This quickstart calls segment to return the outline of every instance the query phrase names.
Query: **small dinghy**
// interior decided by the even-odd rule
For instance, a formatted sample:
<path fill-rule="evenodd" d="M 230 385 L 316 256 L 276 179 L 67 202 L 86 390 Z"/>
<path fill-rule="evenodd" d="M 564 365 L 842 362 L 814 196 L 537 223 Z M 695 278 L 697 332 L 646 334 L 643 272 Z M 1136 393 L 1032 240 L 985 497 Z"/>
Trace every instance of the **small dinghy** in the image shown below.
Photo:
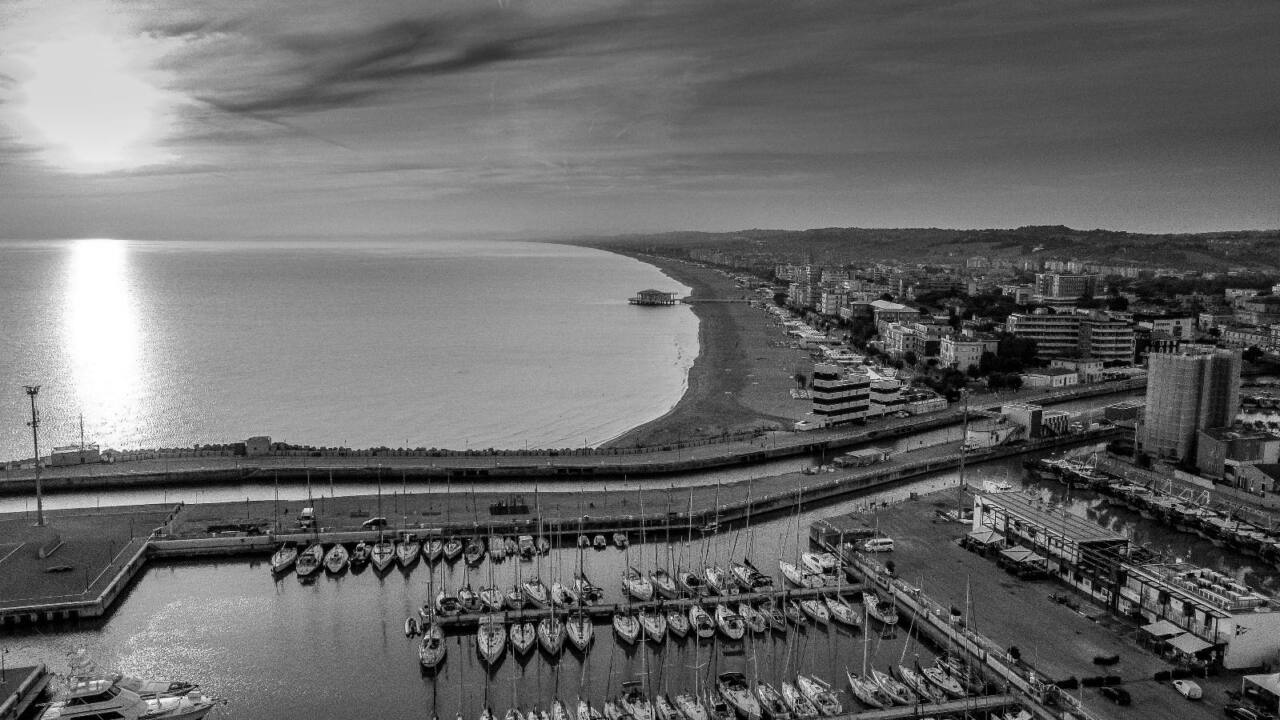
<path fill-rule="evenodd" d="M 418 634 L 419 628 L 417 619 L 412 616 L 406 618 L 404 625 L 404 630 L 406 638 L 413 638 Z"/>

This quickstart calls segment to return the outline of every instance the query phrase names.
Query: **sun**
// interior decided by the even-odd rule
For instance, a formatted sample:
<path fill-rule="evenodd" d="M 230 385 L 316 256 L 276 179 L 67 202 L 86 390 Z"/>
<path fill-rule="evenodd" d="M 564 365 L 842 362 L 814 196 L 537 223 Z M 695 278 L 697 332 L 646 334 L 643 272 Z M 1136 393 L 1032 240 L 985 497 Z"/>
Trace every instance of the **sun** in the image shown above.
<path fill-rule="evenodd" d="M 19 81 L 20 110 L 27 126 L 25 134 L 29 143 L 42 147 L 52 164 L 72 172 L 91 173 L 129 169 L 162 161 L 166 156 L 154 144 L 161 137 L 166 103 L 165 93 L 147 82 L 145 70 L 124 45 L 105 34 L 88 32 L 35 44 L 18 58 L 27 71 Z"/>

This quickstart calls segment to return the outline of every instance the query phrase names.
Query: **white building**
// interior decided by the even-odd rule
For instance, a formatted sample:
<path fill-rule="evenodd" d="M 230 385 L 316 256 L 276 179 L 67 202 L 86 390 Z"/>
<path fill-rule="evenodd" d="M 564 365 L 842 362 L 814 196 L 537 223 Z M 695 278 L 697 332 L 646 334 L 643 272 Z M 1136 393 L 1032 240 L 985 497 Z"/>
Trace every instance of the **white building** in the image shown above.
<path fill-rule="evenodd" d="M 857 371 L 846 374 L 838 365 L 824 363 L 815 365 L 811 389 L 813 404 L 813 413 L 824 426 L 829 426 L 864 420 L 869 409 L 871 380 L 867 374 Z"/>
<path fill-rule="evenodd" d="M 939 344 L 939 363 L 945 367 L 950 367 L 965 370 L 972 365 L 978 365 L 983 353 L 988 352 L 996 353 L 998 346 L 998 339 L 992 338 L 942 337 Z"/>

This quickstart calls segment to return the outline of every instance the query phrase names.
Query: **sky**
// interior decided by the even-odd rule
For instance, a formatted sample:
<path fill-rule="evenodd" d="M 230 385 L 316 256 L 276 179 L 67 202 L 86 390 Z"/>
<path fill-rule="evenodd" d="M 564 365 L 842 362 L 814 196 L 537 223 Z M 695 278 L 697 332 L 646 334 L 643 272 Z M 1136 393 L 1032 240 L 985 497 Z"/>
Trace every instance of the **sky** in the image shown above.
<path fill-rule="evenodd" d="M 247 238 L 263 236 L 491 235 L 527 237 L 697 229 L 856 227 L 1013 227 L 1036 223 L 1155 232 L 1280 228 L 1280 6 L 1275 0 L 1050 2 L 801 0 L 548 1 L 488 0 L 337 1 L 7 0 L 0 4 L 0 237 Z"/>

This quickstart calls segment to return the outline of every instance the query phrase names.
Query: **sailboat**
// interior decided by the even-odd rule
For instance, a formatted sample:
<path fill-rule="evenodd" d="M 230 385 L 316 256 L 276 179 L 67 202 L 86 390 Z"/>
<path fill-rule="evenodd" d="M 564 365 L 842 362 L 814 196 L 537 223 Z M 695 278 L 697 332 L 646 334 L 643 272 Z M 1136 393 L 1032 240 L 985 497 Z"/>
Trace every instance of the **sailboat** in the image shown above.
<path fill-rule="evenodd" d="M 667 631 L 668 622 L 664 614 L 656 612 L 651 612 L 647 610 L 641 610 L 639 614 L 639 621 L 645 634 L 651 642 L 658 643 L 662 643 L 665 639 Z"/>
<path fill-rule="evenodd" d="M 512 624 L 510 631 L 510 638 L 512 646 L 518 655 L 524 655 L 531 651 L 537 642 L 537 631 L 534 623 L 518 620 Z"/>
<path fill-rule="evenodd" d="M 873 709 L 882 709 L 893 704 L 891 699 L 872 681 L 852 673 L 846 668 L 847 679 L 852 695 L 861 703 Z"/>
<path fill-rule="evenodd" d="M 408 569 L 420 559 L 420 552 L 421 546 L 415 535 L 411 533 L 405 533 L 396 547 L 396 558 L 400 567 L 404 569 Z"/>
<path fill-rule="evenodd" d="M 444 560 L 448 563 L 452 563 L 456 562 L 463 552 L 463 544 L 461 540 L 455 537 L 451 537 L 444 541 L 442 548 L 442 553 Z"/>
<path fill-rule="evenodd" d="M 681 720 L 681 714 L 666 694 L 663 693 L 656 696 L 653 702 L 657 720 Z"/>
<path fill-rule="evenodd" d="M 371 562 L 371 547 L 366 543 L 362 541 L 355 546 L 350 555 L 349 564 L 353 572 L 359 572 Z"/>
<path fill-rule="evenodd" d="M 781 694 L 783 701 L 794 717 L 803 719 L 816 718 L 819 714 L 818 708 L 792 683 L 784 681 L 781 685 Z"/>
<path fill-rule="evenodd" d="M 482 562 L 486 552 L 482 540 L 473 537 L 468 539 L 465 544 L 464 554 L 464 558 L 467 565 L 474 567 L 478 565 Z"/>
<path fill-rule="evenodd" d="M 674 599 L 678 597 L 680 591 L 674 578 L 664 568 L 658 567 L 648 576 L 652 586 L 658 595 L 666 599 Z"/>
<path fill-rule="evenodd" d="M 481 618 L 477 634 L 477 650 L 481 659 L 490 667 L 495 666 L 502 657 L 505 651 L 507 634 L 503 627 L 500 615 L 490 614 Z"/>
<path fill-rule="evenodd" d="M 623 577 L 623 588 L 629 597 L 633 598 L 640 601 L 647 601 L 652 599 L 654 594 L 654 589 L 652 584 L 634 567 L 628 567 Z"/>
<path fill-rule="evenodd" d="M 292 541 L 284 544 L 279 548 L 273 554 L 270 560 L 271 570 L 272 574 L 282 574 L 292 568 L 297 559 L 299 552 L 297 547 Z"/>
<path fill-rule="evenodd" d="M 961 698 L 967 694 L 957 681 L 940 668 L 936 666 L 923 667 L 917 657 L 915 670 L 931 684 L 950 698 Z"/>
<path fill-rule="evenodd" d="M 774 631 L 786 633 L 787 628 L 787 619 L 784 612 L 778 608 L 772 597 L 766 597 L 761 603 L 758 609 L 765 619 L 768 624 Z"/>
<path fill-rule="evenodd" d="M 728 572 L 721 567 L 713 564 L 705 567 L 703 575 L 708 589 L 711 593 L 725 596 L 737 594 L 739 590 L 732 580 Z"/>
<path fill-rule="evenodd" d="M 839 715 L 842 710 L 840 702 L 832 691 L 829 684 L 815 675 L 811 676 L 799 675 L 797 679 L 797 684 L 801 692 L 817 707 L 819 712 L 825 716 Z"/>
<path fill-rule="evenodd" d="M 767 632 L 768 628 L 768 623 L 764 616 L 748 603 L 742 602 L 737 605 L 737 613 L 742 619 L 744 623 L 753 633 L 760 634 Z"/>
<path fill-rule="evenodd" d="M 544 652 L 553 657 L 560 655 L 566 635 L 566 627 L 559 617 L 553 614 L 549 617 L 540 620 L 537 626 L 537 634 L 539 643 Z"/>
<path fill-rule="evenodd" d="M 497 562 L 502 562 L 506 556 L 505 547 L 501 536 L 491 534 L 487 543 L 488 553 L 492 561 Z"/>
<path fill-rule="evenodd" d="M 587 701 L 579 697 L 577 705 L 577 720 L 604 720 L 603 716 L 600 711 L 591 706 Z"/>
<path fill-rule="evenodd" d="M 374 571 L 380 573 L 385 573 L 395 561 L 396 555 L 395 545 L 390 541 L 380 534 L 379 540 L 372 546 L 370 556 Z"/>
<path fill-rule="evenodd" d="M 443 555 L 443 551 L 444 541 L 438 537 L 434 537 L 423 543 L 422 548 L 423 555 L 428 562 L 433 564 L 439 562 Z"/>
<path fill-rule="evenodd" d="M 897 624 L 899 620 L 896 610 L 891 604 L 884 600 L 873 590 L 863 591 L 862 598 L 869 617 L 886 626 L 892 626 Z"/>
<path fill-rule="evenodd" d="M 816 623 L 820 625 L 824 625 L 828 623 L 830 619 L 830 614 L 828 609 L 822 601 L 814 598 L 808 598 L 799 601 L 800 608 L 804 614 Z"/>
<path fill-rule="evenodd" d="M 613 614 L 612 619 L 613 628 L 615 632 L 621 640 L 628 644 L 635 644 L 639 636 L 641 629 L 638 619 L 629 611 L 618 611 Z"/>
<path fill-rule="evenodd" d="M 769 682 L 757 682 L 754 689 L 755 694 L 759 702 L 762 716 L 771 720 L 789 720 L 791 714 L 778 691 Z"/>
<path fill-rule="evenodd" d="M 295 562 L 295 568 L 297 575 L 300 579 L 308 579 L 321 568 L 323 561 L 324 551 L 322 546 L 318 541 L 299 554 Z"/>
<path fill-rule="evenodd" d="M 760 705 L 757 699 L 752 693 L 745 676 L 738 672 L 724 672 L 717 677 L 717 689 L 726 702 L 745 720 L 761 720 L 762 713 Z"/>
<path fill-rule="evenodd" d="M 924 702 L 940 703 L 946 700 L 946 695 L 934 686 L 919 673 L 900 663 L 891 669 L 899 680 L 908 687 Z"/>
<path fill-rule="evenodd" d="M 424 670 L 433 671 L 438 668 L 445 658 L 447 646 L 444 641 L 443 629 L 437 621 L 434 611 L 424 615 L 421 625 L 422 638 L 418 649 L 420 664 Z M 433 590 L 434 574 L 434 568 L 428 575 L 428 598 Z"/>
<path fill-rule="evenodd" d="M 699 639 L 710 639 L 716 634 L 716 625 L 711 616 L 701 604 L 692 604 L 689 609 L 688 614 L 690 624 Z"/>
<path fill-rule="evenodd" d="M 594 629 L 591 618 L 580 610 L 575 613 L 571 613 L 568 617 L 566 625 L 566 634 L 571 644 L 580 652 L 586 652 L 593 639 Z"/>
<path fill-rule="evenodd" d="M 324 565 L 327 572 L 331 574 L 338 574 L 345 570 L 349 561 L 349 554 L 345 547 L 342 543 L 336 543 L 326 554 L 324 558 Z"/>
<path fill-rule="evenodd" d="M 500 612 L 504 606 L 505 600 L 504 593 L 497 587 L 492 585 L 481 588 L 478 594 L 480 603 L 483 610 L 490 612 Z"/>
<path fill-rule="evenodd" d="M 693 693 L 680 693 L 675 696 L 673 703 L 685 720 L 709 720 L 707 712 L 705 708 Z"/>
<path fill-rule="evenodd" d="M 746 627 L 741 616 L 731 611 L 725 604 L 717 604 L 715 612 L 715 622 L 718 629 L 727 639 L 735 641 L 740 640 L 745 636 Z"/>
<path fill-rule="evenodd" d="M 672 636 L 678 639 L 682 639 L 686 637 L 690 629 L 690 623 L 688 618 L 679 608 L 671 608 L 666 611 L 666 615 L 667 627 Z"/>
<path fill-rule="evenodd" d="M 870 672 L 870 679 L 884 691 L 896 704 L 906 706 L 915 704 L 918 700 L 914 693 L 905 685 L 882 671 L 872 668 Z"/>
<path fill-rule="evenodd" d="M 654 720 L 655 712 L 652 703 L 641 693 L 641 685 L 638 681 L 622 682 L 622 693 L 619 699 L 619 704 L 632 720 Z"/>
<path fill-rule="evenodd" d="M 858 627 L 860 624 L 858 616 L 856 612 L 850 604 L 842 597 L 838 595 L 824 595 L 823 600 L 831 618 L 835 621 L 850 627 Z"/>
<path fill-rule="evenodd" d="M 806 616 L 798 601 L 793 599 L 785 602 L 783 607 L 783 611 L 786 617 L 787 621 L 794 625 L 800 626 L 804 624 Z"/>

